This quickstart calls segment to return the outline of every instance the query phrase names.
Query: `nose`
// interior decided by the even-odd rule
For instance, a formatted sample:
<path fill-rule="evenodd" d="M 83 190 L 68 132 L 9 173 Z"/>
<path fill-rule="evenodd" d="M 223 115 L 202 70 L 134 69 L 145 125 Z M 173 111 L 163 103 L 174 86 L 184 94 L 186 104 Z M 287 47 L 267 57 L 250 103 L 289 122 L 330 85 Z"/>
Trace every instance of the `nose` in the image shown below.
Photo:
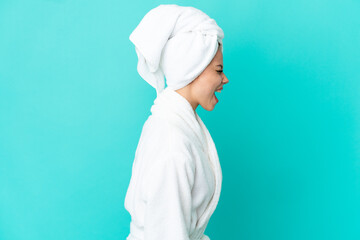
<path fill-rule="evenodd" d="M 229 81 L 225 74 L 224 75 L 223 80 L 223 84 L 227 84 Z"/>

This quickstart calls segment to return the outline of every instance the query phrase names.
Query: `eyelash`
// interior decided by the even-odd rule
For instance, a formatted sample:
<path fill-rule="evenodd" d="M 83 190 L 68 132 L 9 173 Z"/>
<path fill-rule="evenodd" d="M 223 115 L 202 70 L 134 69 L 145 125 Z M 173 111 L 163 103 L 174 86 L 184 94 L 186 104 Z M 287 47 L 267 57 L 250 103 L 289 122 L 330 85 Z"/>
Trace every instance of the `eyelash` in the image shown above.
<path fill-rule="evenodd" d="M 220 71 L 216 71 L 219 72 L 221 72 L 219 73 L 224 72 L 222 70 Z"/>

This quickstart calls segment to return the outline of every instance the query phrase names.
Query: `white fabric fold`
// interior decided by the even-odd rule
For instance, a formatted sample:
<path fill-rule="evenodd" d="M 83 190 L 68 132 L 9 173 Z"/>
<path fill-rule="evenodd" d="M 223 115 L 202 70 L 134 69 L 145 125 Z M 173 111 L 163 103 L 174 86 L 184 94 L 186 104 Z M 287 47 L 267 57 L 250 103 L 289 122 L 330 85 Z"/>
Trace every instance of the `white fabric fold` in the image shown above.
<path fill-rule="evenodd" d="M 176 90 L 185 86 L 194 80 L 208 65 L 215 55 L 218 49 L 219 42 L 223 52 L 222 38 L 224 38 L 224 34 L 222 30 L 213 19 L 200 10 L 189 6 L 181 6 L 174 4 L 162 4 L 157 7 L 150 10 L 143 18 L 130 35 L 129 38 L 134 45 L 138 58 L 138 63 L 137 68 L 139 75 L 153 87 L 156 89 L 157 95 L 165 88 L 165 77 L 167 85 Z"/>
<path fill-rule="evenodd" d="M 136 151 L 132 171 L 132 175 L 125 199 L 125 207 L 131 216 L 130 233 L 127 240 L 160 240 L 164 239 L 181 240 L 207 240 L 211 239 L 204 233 L 211 216 L 216 209 L 220 196 L 222 181 L 222 172 L 216 148 L 211 135 L 201 119 L 186 99 L 168 86 L 155 100 L 151 108 L 152 115 L 145 122 Z"/>

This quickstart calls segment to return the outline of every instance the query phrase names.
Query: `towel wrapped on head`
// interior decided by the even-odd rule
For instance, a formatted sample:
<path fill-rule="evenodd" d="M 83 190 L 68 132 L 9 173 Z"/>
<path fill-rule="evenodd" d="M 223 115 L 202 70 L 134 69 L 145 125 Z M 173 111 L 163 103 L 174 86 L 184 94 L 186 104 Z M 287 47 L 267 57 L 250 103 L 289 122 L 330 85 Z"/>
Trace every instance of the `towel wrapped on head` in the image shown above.
<path fill-rule="evenodd" d="M 220 43 L 221 51 L 223 51 L 223 47 L 222 40 L 224 36 L 223 30 L 216 24 L 215 20 L 210 17 L 200 10 L 189 6 L 181 6 L 174 4 L 162 4 L 157 7 L 150 10 L 143 18 L 139 24 L 131 34 L 129 38 L 135 46 L 138 59 L 137 69 L 140 76 L 156 89 L 157 95 L 165 88 L 165 78 L 168 87 L 176 90 L 186 86 L 199 76 L 212 60 L 216 53 Z"/>

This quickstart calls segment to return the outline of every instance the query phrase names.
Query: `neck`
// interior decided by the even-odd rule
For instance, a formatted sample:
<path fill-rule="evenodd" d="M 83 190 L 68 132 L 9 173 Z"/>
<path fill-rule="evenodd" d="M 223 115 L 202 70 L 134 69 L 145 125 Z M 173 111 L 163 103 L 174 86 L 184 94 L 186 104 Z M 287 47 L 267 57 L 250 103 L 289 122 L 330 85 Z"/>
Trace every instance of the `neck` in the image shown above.
<path fill-rule="evenodd" d="M 190 93 L 189 88 L 187 87 L 186 87 L 176 90 L 175 91 L 182 96 L 189 102 L 192 107 L 194 111 L 195 112 L 196 112 L 196 108 L 197 108 L 199 104 L 192 99 Z"/>

